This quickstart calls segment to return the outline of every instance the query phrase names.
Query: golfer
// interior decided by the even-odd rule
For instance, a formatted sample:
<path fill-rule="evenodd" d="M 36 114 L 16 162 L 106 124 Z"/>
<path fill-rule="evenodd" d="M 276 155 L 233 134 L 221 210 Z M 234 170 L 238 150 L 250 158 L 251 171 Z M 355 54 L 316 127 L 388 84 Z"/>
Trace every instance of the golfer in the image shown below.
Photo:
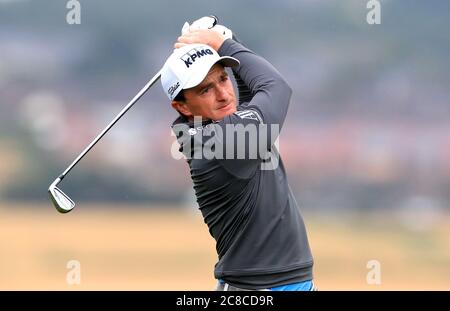
<path fill-rule="evenodd" d="M 212 236 L 215 240 L 218 259 L 214 271 L 218 290 L 262 290 L 307 291 L 314 290 L 313 277 L 313 260 L 304 223 L 298 206 L 289 186 L 285 169 L 275 147 L 275 142 L 286 118 L 292 91 L 288 84 L 276 69 L 267 61 L 242 45 L 228 29 L 221 25 L 216 25 L 210 29 L 185 29 L 174 45 L 175 49 L 163 66 L 161 80 L 164 91 L 169 98 L 172 106 L 180 115 L 171 126 L 180 145 L 180 150 L 187 159 L 199 208 Z M 231 67 L 239 93 L 239 103 L 226 68 Z"/>

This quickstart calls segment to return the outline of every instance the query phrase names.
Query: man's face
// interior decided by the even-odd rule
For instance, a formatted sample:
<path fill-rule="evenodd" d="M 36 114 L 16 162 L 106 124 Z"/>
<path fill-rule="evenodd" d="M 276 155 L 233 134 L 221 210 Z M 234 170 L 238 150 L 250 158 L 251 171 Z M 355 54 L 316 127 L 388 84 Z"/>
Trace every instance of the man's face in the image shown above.
<path fill-rule="evenodd" d="M 193 118 L 195 116 L 200 116 L 204 119 L 219 120 L 236 111 L 236 98 L 232 83 L 228 75 L 223 66 L 219 64 L 215 64 L 201 83 L 195 87 L 182 91 L 184 92 L 185 102 L 172 101 L 172 106 L 189 118 Z"/>

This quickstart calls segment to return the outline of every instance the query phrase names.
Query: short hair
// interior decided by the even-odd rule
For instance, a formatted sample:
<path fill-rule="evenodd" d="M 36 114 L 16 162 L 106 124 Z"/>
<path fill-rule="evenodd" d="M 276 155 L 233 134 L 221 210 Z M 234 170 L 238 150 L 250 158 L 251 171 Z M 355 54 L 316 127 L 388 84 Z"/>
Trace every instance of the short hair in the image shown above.
<path fill-rule="evenodd" d="M 176 96 L 173 100 L 175 101 L 179 101 L 183 102 L 187 99 L 185 99 L 183 88 Z"/>
<path fill-rule="evenodd" d="M 185 98 L 183 88 L 176 96 L 173 100 L 175 101 L 184 102 L 185 102 L 186 99 Z M 177 109 L 177 111 L 181 117 L 185 118 L 187 121 L 188 117 L 179 111 Z"/>

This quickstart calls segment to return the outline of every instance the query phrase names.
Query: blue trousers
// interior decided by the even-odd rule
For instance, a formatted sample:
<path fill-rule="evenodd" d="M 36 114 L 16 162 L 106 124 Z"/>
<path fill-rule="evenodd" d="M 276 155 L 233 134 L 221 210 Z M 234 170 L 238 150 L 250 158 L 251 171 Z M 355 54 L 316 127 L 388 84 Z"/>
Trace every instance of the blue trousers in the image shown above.
<path fill-rule="evenodd" d="M 312 280 L 307 281 L 295 283 L 264 289 L 258 289 L 261 291 L 314 291 L 318 289 L 316 289 Z M 249 289 L 244 289 L 240 288 L 230 285 L 223 281 L 224 280 L 219 279 L 219 282 L 216 290 L 219 291 L 249 291 Z"/>

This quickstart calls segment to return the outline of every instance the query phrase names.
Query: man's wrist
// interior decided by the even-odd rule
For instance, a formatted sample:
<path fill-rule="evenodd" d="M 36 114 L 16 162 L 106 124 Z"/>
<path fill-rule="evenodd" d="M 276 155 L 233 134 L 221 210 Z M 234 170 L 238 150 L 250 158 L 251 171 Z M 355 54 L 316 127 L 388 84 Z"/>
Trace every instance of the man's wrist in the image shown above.
<path fill-rule="evenodd" d="M 208 33 L 208 34 L 206 38 L 208 39 L 205 43 L 210 46 L 216 51 L 220 51 L 219 50 L 223 43 L 226 39 L 223 35 L 219 33 L 214 31 L 214 30 L 209 29 L 205 31 Z"/>
<path fill-rule="evenodd" d="M 226 40 L 224 37 L 223 38 L 219 38 L 210 44 L 210 45 L 214 50 L 218 52 L 222 46 L 223 44 Z"/>

